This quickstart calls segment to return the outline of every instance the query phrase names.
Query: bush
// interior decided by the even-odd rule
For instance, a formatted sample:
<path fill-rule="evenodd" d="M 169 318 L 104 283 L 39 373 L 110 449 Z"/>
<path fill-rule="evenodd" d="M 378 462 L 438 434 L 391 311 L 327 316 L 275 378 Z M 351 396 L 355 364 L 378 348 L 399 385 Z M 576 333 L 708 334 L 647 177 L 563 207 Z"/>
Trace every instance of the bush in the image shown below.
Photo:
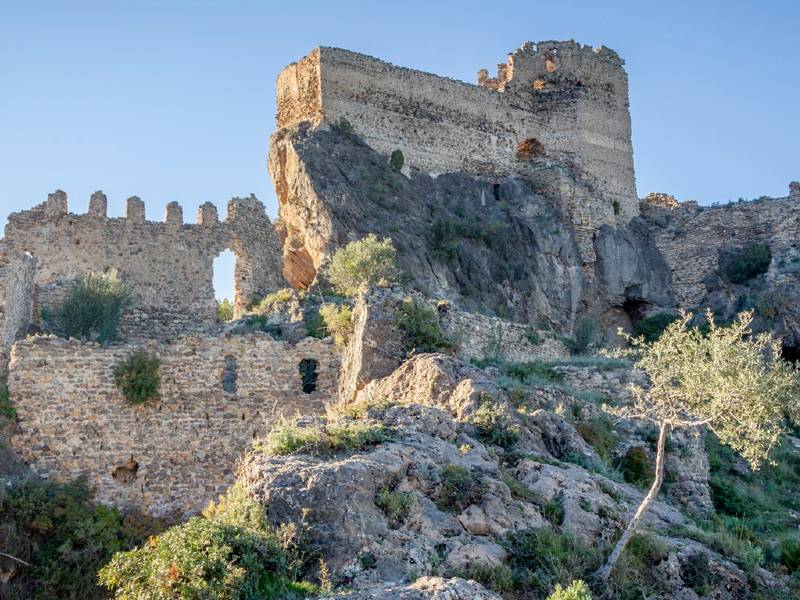
<path fill-rule="evenodd" d="M 613 449 L 616 442 L 616 436 L 614 430 L 613 423 L 609 417 L 605 415 L 599 415 L 590 420 L 577 424 L 576 429 L 583 439 L 594 448 L 602 459 L 608 459 Z"/>
<path fill-rule="evenodd" d="M 212 505 L 203 517 L 193 517 L 186 522 L 148 540 L 147 544 L 133 550 L 117 553 L 99 573 L 99 582 L 113 592 L 115 598 L 180 598 L 190 600 L 217 598 L 240 598 L 291 599 L 304 597 L 318 591 L 316 586 L 298 580 L 303 565 L 297 530 L 293 525 L 284 525 L 277 529 L 270 526 L 260 505 L 235 485 L 228 498 L 223 497 L 218 505 Z"/>
<path fill-rule="evenodd" d="M 560 494 L 555 496 L 550 500 L 545 503 L 542 507 L 542 512 L 545 519 L 555 526 L 560 526 L 563 522 L 565 515 L 565 511 L 563 503 L 563 498 Z"/>
<path fill-rule="evenodd" d="M 484 486 L 481 480 L 474 477 L 468 469 L 455 465 L 446 465 L 441 472 L 441 482 L 438 505 L 444 510 L 459 512 L 467 507 L 480 501 L 484 491 Z"/>
<path fill-rule="evenodd" d="M 541 382 L 554 383 L 560 383 L 563 379 L 563 375 L 556 371 L 549 364 L 536 360 L 522 363 L 509 363 L 504 366 L 503 370 L 506 375 L 514 378 L 525 384 L 529 384 Z"/>
<path fill-rule="evenodd" d="M 352 316 L 351 307 L 345 304 L 340 305 L 332 304 L 324 304 L 319 309 L 319 313 L 322 318 L 325 328 L 334 338 L 335 343 L 339 346 L 343 346 L 346 342 L 351 332 L 352 328 L 351 322 Z"/>
<path fill-rule="evenodd" d="M 642 487 L 649 485 L 654 480 L 654 468 L 646 450 L 640 446 L 633 446 L 627 451 L 620 464 L 620 469 L 626 481 L 635 485 Z"/>
<path fill-rule="evenodd" d="M 7 385 L 4 383 L 0 382 L 0 414 L 7 419 L 13 421 L 16 417 L 16 411 L 10 400 Z"/>
<path fill-rule="evenodd" d="M 699 595 L 704 596 L 710 593 L 714 588 L 717 581 L 717 576 L 710 570 L 708 554 L 704 552 L 698 551 L 689 556 L 681 566 L 681 576 L 684 582 L 694 591 Z"/>
<path fill-rule="evenodd" d="M 548 598 L 547 600 L 593 600 L 588 586 L 581 580 L 575 580 L 566 588 L 562 588 L 561 584 L 557 584 L 552 594 Z"/>
<path fill-rule="evenodd" d="M 477 581 L 488 588 L 498 592 L 510 592 L 514 587 L 514 573 L 507 565 L 503 564 L 492 566 L 480 563 L 473 563 L 468 565 L 466 569 L 454 571 L 451 575 L 460 577 L 464 579 Z"/>
<path fill-rule="evenodd" d="M 154 400 L 160 397 L 159 389 L 160 381 L 159 370 L 161 362 L 158 357 L 142 350 L 134 350 L 115 365 L 113 369 L 114 382 L 129 404 L 141 404 L 149 400 Z"/>
<path fill-rule="evenodd" d="M 512 448 L 517 442 L 519 438 L 519 432 L 500 403 L 490 401 L 482 404 L 470 418 L 470 422 L 476 427 L 478 439 L 485 444 L 492 444 L 503 448 L 507 450 Z"/>
<path fill-rule="evenodd" d="M 413 503 L 413 497 L 410 493 L 388 489 L 381 489 L 375 498 L 375 504 L 383 511 L 391 525 L 395 526 L 402 521 Z"/>
<path fill-rule="evenodd" d="M 396 251 L 390 238 L 380 240 L 373 234 L 369 234 L 363 239 L 349 243 L 333 255 L 327 274 L 329 280 L 336 291 L 348 296 L 355 296 L 362 285 L 375 286 L 388 286 L 396 280 L 396 268 L 395 263 Z"/>
<path fill-rule="evenodd" d="M 398 307 L 394 322 L 405 334 L 407 347 L 410 353 L 419 352 L 438 352 L 450 350 L 454 347 L 454 343 L 443 331 L 440 324 L 438 312 L 424 301 L 416 298 L 408 297 Z"/>
<path fill-rule="evenodd" d="M 250 305 L 250 311 L 257 315 L 268 315 L 279 309 L 285 304 L 292 301 L 296 298 L 296 292 L 290 288 L 282 288 L 267 295 L 259 301 Z"/>
<path fill-rule="evenodd" d="M 123 311 L 131 303 L 127 288 L 114 270 L 108 273 L 89 273 L 71 288 L 64 303 L 54 315 L 54 320 L 59 331 L 65 336 L 106 342 L 116 340 L 118 324 Z"/>
<path fill-rule="evenodd" d="M 256 449 L 270 455 L 285 455 L 297 453 L 317 455 L 343 451 L 361 450 L 391 439 L 393 432 L 379 423 L 372 424 L 361 421 L 339 421 L 329 422 L 323 426 L 301 427 L 290 421 L 275 424 L 264 441 L 256 445 Z"/>
<path fill-rule="evenodd" d="M 677 315 L 666 313 L 660 313 L 653 316 L 641 319 L 634 325 L 633 332 L 633 336 L 638 337 L 643 336 L 646 342 L 653 342 L 658 339 L 666 327 L 677 319 Z"/>
<path fill-rule="evenodd" d="M 224 299 L 217 303 L 217 317 L 219 321 L 226 322 L 233 320 L 234 314 L 234 310 L 233 305 L 230 300 Z"/>
<path fill-rule="evenodd" d="M 578 323 L 575 329 L 574 337 L 565 339 L 566 345 L 572 354 L 585 354 L 593 340 L 595 331 L 595 324 L 593 320 L 587 317 L 583 317 Z"/>
<path fill-rule="evenodd" d="M 544 341 L 544 339 L 540 333 L 532 326 L 525 327 L 525 330 L 523 336 L 528 343 L 533 346 L 541 345 Z"/>
<path fill-rule="evenodd" d="M 800 571 L 800 537 L 796 535 L 784 537 L 780 542 L 779 547 L 781 564 L 785 566 L 790 573 Z"/>
<path fill-rule="evenodd" d="M 737 250 L 721 253 L 720 258 L 720 270 L 729 281 L 735 284 L 745 283 L 757 276 L 767 272 L 772 258 L 769 246 L 762 243 L 752 243 Z"/>
<path fill-rule="evenodd" d="M 612 202 L 612 206 L 614 215 L 619 215 L 621 211 L 621 206 L 618 200 L 613 200 Z"/>
<path fill-rule="evenodd" d="M 609 585 L 612 597 L 622 600 L 638 600 L 644 597 L 663 597 L 658 592 L 659 584 L 653 575 L 654 567 L 668 558 L 669 552 L 667 545 L 651 535 L 643 534 L 635 534 L 626 546 L 619 563 L 613 574 Z"/>
<path fill-rule="evenodd" d="M 602 552 L 598 549 L 588 545 L 578 538 L 561 534 L 549 528 L 536 528 L 511 532 L 502 542 L 508 554 L 507 563 L 515 573 L 515 588 L 532 591 L 536 597 L 545 597 L 555 590 L 556 585 L 566 586 L 576 579 L 582 579 L 598 567 L 602 559 Z"/>
<path fill-rule="evenodd" d="M 15 529 L 18 533 L 18 542 L 9 544 L 8 536 L 2 535 L 2 550 L 31 563 L 30 567 L 22 567 L 5 589 L 0 583 L 0 595 L 9 600 L 99 600 L 106 595 L 97 584 L 96 575 L 99 568 L 116 552 L 133 547 L 144 542 L 149 534 L 156 533 L 160 528 L 160 523 L 150 518 L 138 518 L 133 514 L 123 516 L 117 509 L 92 503 L 92 493 L 82 482 L 62 483 L 31 479 L 0 490 L 0 513 L 3 517 L 3 534 Z"/>
<path fill-rule="evenodd" d="M 399 172 L 402 168 L 404 164 L 404 156 L 401 150 L 396 149 L 391 153 L 390 160 L 390 165 L 394 171 Z"/>

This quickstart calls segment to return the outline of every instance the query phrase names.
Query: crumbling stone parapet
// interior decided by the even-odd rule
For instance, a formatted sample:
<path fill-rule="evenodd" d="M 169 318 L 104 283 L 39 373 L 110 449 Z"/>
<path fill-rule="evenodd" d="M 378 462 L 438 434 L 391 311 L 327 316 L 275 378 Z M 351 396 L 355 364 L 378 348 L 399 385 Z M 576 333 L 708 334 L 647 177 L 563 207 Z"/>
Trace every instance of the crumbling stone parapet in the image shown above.
<path fill-rule="evenodd" d="M 789 184 L 789 194 L 790 198 L 795 199 L 800 199 L 800 182 L 794 181 Z"/>
<path fill-rule="evenodd" d="M 94 216 L 103 218 L 107 217 L 107 196 L 101 191 L 96 191 L 91 195 L 89 203 L 88 214 Z"/>

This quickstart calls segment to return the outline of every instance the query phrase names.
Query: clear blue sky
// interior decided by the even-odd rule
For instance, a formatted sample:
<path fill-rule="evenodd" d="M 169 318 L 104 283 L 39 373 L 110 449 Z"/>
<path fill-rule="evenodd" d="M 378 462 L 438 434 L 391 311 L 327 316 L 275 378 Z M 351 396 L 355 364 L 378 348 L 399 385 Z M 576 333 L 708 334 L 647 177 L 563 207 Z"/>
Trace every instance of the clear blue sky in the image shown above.
<path fill-rule="evenodd" d="M 109 214 L 120 215 L 126 196 L 137 195 L 145 200 L 149 219 L 161 219 L 165 204 L 175 199 L 183 205 L 187 221 L 194 221 L 197 206 L 210 199 L 223 209 L 230 196 L 256 193 L 274 217 L 277 202 L 265 166 L 269 133 L 274 132 L 274 81 L 281 68 L 319 45 L 346 47 L 403 65 L 474 82 L 477 69 L 505 61 L 506 54 L 528 40 L 567 39 L 615 48 L 625 60 L 629 76 L 638 194 L 659 190 L 705 203 L 763 195 L 786 195 L 788 181 L 800 178 L 800 3 L 791 1 L 753 2 L 685 2 L 421 1 L 167 2 L 27 2 L 0 0 L 0 218 L 40 202 L 56 187 L 68 192 L 72 212 L 84 212 L 91 192 L 100 188 L 109 195 Z"/>

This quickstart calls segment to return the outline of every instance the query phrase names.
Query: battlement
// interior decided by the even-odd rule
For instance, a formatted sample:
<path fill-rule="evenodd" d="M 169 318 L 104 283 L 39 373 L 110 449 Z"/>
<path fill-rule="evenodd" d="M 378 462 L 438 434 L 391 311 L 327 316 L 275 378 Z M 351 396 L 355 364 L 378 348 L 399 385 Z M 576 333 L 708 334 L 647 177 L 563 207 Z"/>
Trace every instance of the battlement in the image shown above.
<path fill-rule="evenodd" d="M 394 65 L 369 56 L 335 48 L 321 47 L 282 70 L 277 79 L 278 128 L 287 128 L 302 122 L 337 124 L 345 119 L 369 146 L 387 156 L 397 149 L 403 152 L 406 167 L 430 173 L 461 172 L 494 179 L 525 173 L 532 159 L 552 160 L 572 167 L 593 191 L 592 206 L 567 206 L 570 217 L 577 227 L 592 231 L 604 224 L 626 223 L 639 213 L 634 176 L 627 78 L 621 57 L 606 47 L 593 48 L 569 41 L 528 43 L 511 54 L 492 79 L 486 70 L 479 72 L 477 85 Z"/>
<path fill-rule="evenodd" d="M 213 260 L 228 248 L 237 256 L 234 278 L 234 309 L 241 310 L 251 301 L 285 285 L 282 275 L 279 243 L 273 226 L 257 197 L 234 198 L 229 201 L 225 220 L 220 222 L 215 205 L 207 203 L 200 206 L 196 224 L 184 223 L 182 207 L 176 202 L 168 203 L 161 222 L 145 220 L 145 202 L 136 196 L 126 199 L 124 217 L 108 218 L 108 198 L 100 190 L 91 195 L 87 213 L 70 214 L 66 192 L 57 189 L 42 203 L 29 210 L 10 214 L 5 231 L 5 245 L 11 251 L 36 257 L 33 321 L 38 321 L 45 310 L 57 307 L 74 281 L 88 272 L 104 272 L 115 269 L 129 286 L 134 303 L 121 325 L 126 335 L 136 337 L 170 337 L 189 330 L 205 327 L 216 321 L 216 304 L 213 287 Z"/>

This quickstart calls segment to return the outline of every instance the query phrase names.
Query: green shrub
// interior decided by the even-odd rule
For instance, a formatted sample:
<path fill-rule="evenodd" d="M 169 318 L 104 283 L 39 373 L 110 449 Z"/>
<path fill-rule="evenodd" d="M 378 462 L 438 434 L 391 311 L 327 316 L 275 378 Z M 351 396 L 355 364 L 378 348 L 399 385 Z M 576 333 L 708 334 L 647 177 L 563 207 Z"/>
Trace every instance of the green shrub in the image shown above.
<path fill-rule="evenodd" d="M 336 291 L 348 296 L 355 296 L 362 285 L 375 286 L 387 286 L 394 282 L 397 275 L 395 263 L 396 251 L 390 238 L 380 240 L 373 234 L 369 234 L 361 240 L 348 243 L 345 247 L 340 249 L 333 255 L 327 274 L 329 280 Z"/>
<path fill-rule="evenodd" d="M 545 597 L 554 591 L 556 585 L 567 586 L 574 580 L 584 578 L 599 566 L 603 558 L 601 549 L 590 546 L 578 538 L 559 533 L 549 528 L 536 528 L 525 530 L 518 530 L 508 534 L 502 543 L 508 554 L 507 563 L 514 572 L 515 588 L 533 592 L 534 597 Z"/>
<path fill-rule="evenodd" d="M 142 350 L 134 350 L 123 359 L 115 364 L 113 368 L 114 382 L 129 404 L 141 404 L 149 400 L 154 400 L 160 397 L 159 389 L 160 381 L 159 369 L 161 362 L 158 357 Z"/>
<path fill-rule="evenodd" d="M 478 439 L 485 444 L 491 444 L 510 450 L 517 442 L 519 438 L 519 431 L 511 420 L 501 404 L 491 401 L 482 403 L 470 418 L 470 422 L 476 427 Z"/>
<path fill-rule="evenodd" d="M 130 303 L 129 293 L 126 286 L 118 276 L 116 270 L 105 273 L 89 273 L 72 287 L 62 305 L 53 316 L 57 328 L 64 336 L 85 339 L 92 339 L 103 342 L 116 340 L 119 321 L 124 310 Z"/>
<path fill-rule="evenodd" d="M 620 470 L 627 482 L 642 487 L 649 485 L 654 480 L 654 467 L 646 450 L 640 446 L 631 446 L 622 459 L 620 465 Z"/>
<path fill-rule="evenodd" d="M 284 525 L 277 529 L 270 526 L 261 507 L 234 486 L 231 500 L 221 499 L 220 506 L 212 506 L 205 517 L 195 517 L 151 539 L 144 545 L 133 550 L 117 553 L 99 573 L 100 583 L 113 592 L 118 599 L 148 598 L 180 598 L 188 600 L 223 599 L 294 599 L 317 593 L 318 587 L 298 580 L 303 566 L 297 529 L 292 525 Z"/>
<path fill-rule="evenodd" d="M 463 467 L 455 465 L 448 465 L 441 469 L 441 484 L 438 497 L 438 505 L 445 510 L 459 512 L 471 505 L 479 502 L 483 495 L 484 486 L 481 480 L 473 476 L 469 470 Z"/>
<path fill-rule="evenodd" d="M 334 338 L 335 343 L 339 346 L 343 346 L 346 342 L 351 332 L 352 328 L 351 322 L 352 318 L 352 312 L 350 306 L 344 304 L 338 305 L 330 303 L 322 305 L 319 309 L 319 313 L 322 318 L 325 328 Z"/>
<path fill-rule="evenodd" d="M 667 545 L 651 535 L 645 534 L 635 534 L 625 548 L 617 567 L 614 571 L 608 584 L 611 597 L 621 600 L 638 600 L 644 597 L 663 597 L 659 592 L 659 584 L 653 573 L 656 566 L 668 558 L 669 550 Z"/>
<path fill-rule="evenodd" d="M 375 500 L 375 504 L 383 511 L 391 525 L 395 526 L 403 520 L 413 503 L 413 496 L 407 492 L 397 491 L 386 488 L 379 491 Z"/>
<path fill-rule="evenodd" d="M 535 346 L 541 345 L 544 341 L 544 338 L 542 336 L 534 327 L 528 326 L 525 330 L 523 335 L 525 339 L 530 345 Z"/>
<path fill-rule="evenodd" d="M 402 168 L 404 164 L 404 155 L 400 149 L 396 149 L 391 153 L 390 160 L 390 165 L 394 171 L 399 172 Z"/>
<path fill-rule="evenodd" d="M 457 252 L 457 248 L 458 230 L 454 221 L 447 219 L 436 219 L 431 226 L 431 239 L 429 243 L 429 249 L 433 257 L 442 260 L 448 260 L 454 258 Z"/>
<path fill-rule="evenodd" d="M 82 482 L 62 483 L 31 479 L 0 489 L 0 513 L 3 523 L 1 550 L 27 561 L 32 565 L 20 569 L 6 590 L 8 600 L 99 600 L 107 596 L 97 584 L 96 572 L 116 552 L 133 547 L 144 542 L 150 534 L 159 532 L 161 525 L 156 520 L 131 514 L 123 516 L 117 509 L 92 503 L 92 493 Z M 13 530 L 18 532 L 16 544 L 10 543 L 5 533 Z"/>
<path fill-rule="evenodd" d="M 0 382 L 0 415 L 11 421 L 13 421 L 16 417 L 16 410 L 10 400 L 8 388 L 5 383 Z"/>
<path fill-rule="evenodd" d="M 398 306 L 395 318 L 395 323 L 405 334 L 407 347 L 410 353 L 421 352 L 438 352 L 450 350 L 454 347 L 454 342 L 442 331 L 437 310 L 424 301 L 413 297 L 408 297 Z"/>
<path fill-rule="evenodd" d="M 595 323 L 590 317 L 585 317 L 580 319 L 575 329 L 574 337 L 565 339 L 566 345 L 572 354 L 585 354 L 594 339 L 595 329 Z"/>
<path fill-rule="evenodd" d="M 256 445 L 256 449 L 270 455 L 287 455 L 297 453 L 317 455 L 343 451 L 361 450 L 391 439 L 393 432 L 379 423 L 372 424 L 362 421 L 333 421 L 321 426 L 301 427 L 289 420 L 274 425 L 263 442 Z"/>
<path fill-rule="evenodd" d="M 677 319 L 677 315 L 666 313 L 660 313 L 640 320 L 634 325 L 633 334 L 636 337 L 643 336 L 647 342 L 652 342 L 658 339 L 666 327 Z"/>
<path fill-rule="evenodd" d="M 303 321 L 306 334 L 308 336 L 322 339 L 328 335 L 330 335 L 325 325 L 324 319 L 320 313 L 321 307 L 315 306 L 309 306 L 304 310 Z"/>
<path fill-rule="evenodd" d="M 576 425 L 576 429 L 583 439 L 595 449 L 600 457 L 607 460 L 616 442 L 616 437 L 612 421 L 608 416 L 601 414 L 588 421 L 582 422 Z"/>
<path fill-rule="evenodd" d="M 542 512 L 545 519 L 555 526 L 559 526 L 564 522 L 565 512 L 563 501 L 563 496 L 559 494 L 548 501 L 542 506 Z"/>
<path fill-rule="evenodd" d="M 516 363 L 509 363 L 504 365 L 503 372 L 508 376 L 518 380 L 525 384 L 529 384 L 541 382 L 555 383 L 559 383 L 563 381 L 563 375 L 556 371 L 553 367 L 548 364 L 538 360 Z"/>
<path fill-rule="evenodd" d="M 681 566 L 681 576 L 685 584 L 695 591 L 699 595 L 703 596 L 709 594 L 714 588 L 718 578 L 710 569 L 708 554 L 702 551 L 698 551 L 689 556 Z"/>
<path fill-rule="evenodd" d="M 762 243 L 751 243 L 737 250 L 721 253 L 719 261 L 721 273 L 731 282 L 737 284 L 745 283 L 757 276 L 767 272 L 772 258 L 769 246 Z"/>
<path fill-rule="evenodd" d="M 226 299 L 221 300 L 223 301 L 218 301 L 217 306 L 217 317 L 219 321 L 226 322 L 233 320 L 234 314 L 234 310 L 233 305 L 230 300 Z"/>
<path fill-rule="evenodd" d="M 800 571 L 800 536 L 795 535 L 784 537 L 780 542 L 779 547 L 781 564 L 785 566 L 790 573 Z"/>
<path fill-rule="evenodd" d="M 473 563 L 468 565 L 466 569 L 454 571 L 451 575 L 460 577 L 464 579 L 477 581 L 488 588 L 498 592 L 510 592 L 514 587 L 514 573 L 507 565 L 503 564 L 491 566 L 479 563 Z"/>
<path fill-rule="evenodd" d="M 347 139 L 350 139 L 354 133 L 354 129 L 352 125 L 346 118 L 342 117 L 335 123 L 331 125 L 331 129 Z"/>
<path fill-rule="evenodd" d="M 254 302 L 248 307 L 251 313 L 257 315 L 269 315 L 275 311 L 280 309 L 286 304 L 298 297 L 292 288 L 281 288 L 263 297 L 260 301 Z"/>
<path fill-rule="evenodd" d="M 621 210 L 621 208 L 620 204 L 618 200 L 613 200 L 612 202 L 612 206 L 614 214 L 615 215 L 619 215 Z"/>
<path fill-rule="evenodd" d="M 546 600 L 593 600 L 589 589 L 583 580 L 575 580 L 566 588 L 562 588 L 561 584 L 557 584 L 552 594 Z"/>

